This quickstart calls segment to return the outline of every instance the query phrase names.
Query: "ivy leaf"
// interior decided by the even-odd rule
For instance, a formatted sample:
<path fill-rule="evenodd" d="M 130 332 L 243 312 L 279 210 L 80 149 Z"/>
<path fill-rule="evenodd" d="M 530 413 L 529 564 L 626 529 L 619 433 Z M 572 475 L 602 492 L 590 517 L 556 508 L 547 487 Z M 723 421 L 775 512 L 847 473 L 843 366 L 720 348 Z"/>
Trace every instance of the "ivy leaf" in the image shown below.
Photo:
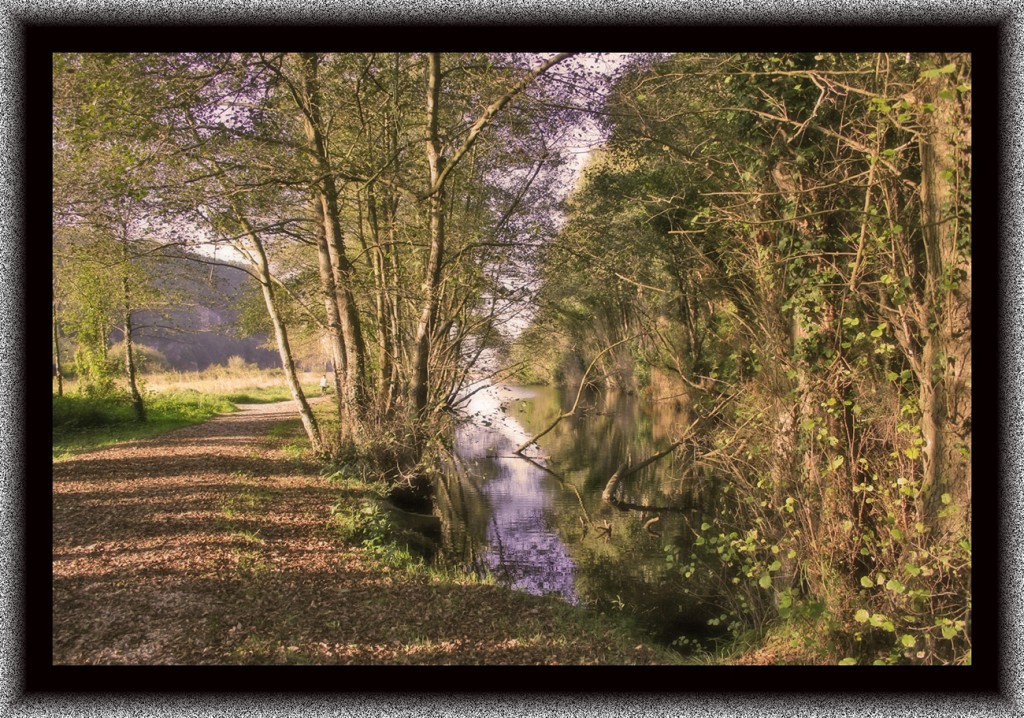
<path fill-rule="evenodd" d="M 770 575 L 766 573 L 767 574 L 762 575 L 758 582 L 761 588 L 768 589 L 772 584 L 772 580 Z"/>
<path fill-rule="evenodd" d="M 846 657 L 839 661 L 839 665 L 857 665 L 857 660 L 852 657 Z"/>
<path fill-rule="evenodd" d="M 861 585 L 866 588 L 870 588 L 874 586 L 874 582 L 867 576 L 862 576 L 860 580 Z"/>
<path fill-rule="evenodd" d="M 886 583 L 886 589 L 892 591 L 896 593 L 903 593 L 905 590 L 904 584 L 893 578 Z"/>
<path fill-rule="evenodd" d="M 854 617 L 856 621 L 860 623 L 864 623 L 868 621 L 870 617 L 868 611 L 864 609 L 861 609 L 856 612 Z"/>

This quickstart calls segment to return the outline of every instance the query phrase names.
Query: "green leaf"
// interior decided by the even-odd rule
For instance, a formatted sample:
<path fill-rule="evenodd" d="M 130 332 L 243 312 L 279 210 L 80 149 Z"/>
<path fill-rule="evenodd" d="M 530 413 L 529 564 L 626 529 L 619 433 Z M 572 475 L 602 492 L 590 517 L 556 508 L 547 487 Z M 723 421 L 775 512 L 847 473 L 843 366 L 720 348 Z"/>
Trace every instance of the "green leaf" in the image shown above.
<path fill-rule="evenodd" d="M 951 639 L 956 636 L 958 631 L 956 627 L 952 626 L 944 626 L 941 630 L 943 638 L 947 639 Z"/>
<path fill-rule="evenodd" d="M 772 584 L 772 580 L 770 575 L 766 573 L 767 574 L 762 575 L 758 582 L 761 588 L 768 589 Z"/>
<path fill-rule="evenodd" d="M 780 570 L 781 566 L 781 562 L 777 560 L 770 565 L 769 564 L 768 570 L 771 571 L 776 571 Z"/>
<path fill-rule="evenodd" d="M 941 498 L 941 502 L 945 505 L 949 505 L 953 499 L 949 493 L 943 493 L 940 498 Z"/>
<path fill-rule="evenodd" d="M 857 660 L 852 657 L 846 657 L 839 661 L 839 665 L 857 665 Z"/>
<path fill-rule="evenodd" d="M 901 641 L 903 646 L 909 648 L 916 646 L 916 639 L 912 636 L 908 634 L 901 635 Z"/>
<path fill-rule="evenodd" d="M 868 621 L 870 617 L 870 615 L 867 610 L 861 609 L 856 612 L 854 617 L 857 622 L 864 623 Z"/>
<path fill-rule="evenodd" d="M 903 584 L 894 578 L 889 580 L 886 584 L 886 589 L 892 591 L 896 593 L 902 593 L 906 590 Z"/>
<path fill-rule="evenodd" d="M 862 576 L 860 580 L 861 585 L 866 588 L 870 588 L 874 586 L 874 582 L 867 576 Z"/>

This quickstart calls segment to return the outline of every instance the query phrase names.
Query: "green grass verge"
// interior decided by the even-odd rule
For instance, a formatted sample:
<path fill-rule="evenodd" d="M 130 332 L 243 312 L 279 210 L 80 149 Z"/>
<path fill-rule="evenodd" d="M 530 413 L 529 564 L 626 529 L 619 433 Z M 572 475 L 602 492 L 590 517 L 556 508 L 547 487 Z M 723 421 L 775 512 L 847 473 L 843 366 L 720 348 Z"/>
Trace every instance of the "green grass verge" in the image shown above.
<path fill-rule="evenodd" d="M 219 414 L 237 411 L 236 404 L 258 404 L 292 400 L 288 387 L 257 387 L 237 392 L 200 393 L 194 390 L 171 391 L 152 394 L 146 397 L 147 422 L 136 423 L 127 397 L 92 398 L 77 394 L 66 394 L 60 397 L 53 396 L 53 458 L 58 459 L 122 442 L 154 436 L 182 427 L 203 422 Z M 303 385 L 306 396 L 311 398 L 319 395 L 319 388 L 316 384 Z"/>
<path fill-rule="evenodd" d="M 53 396 L 53 458 L 58 459 L 82 452 L 126 441 L 149 437 L 188 425 L 200 423 L 216 415 L 237 410 L 233 403 L 221 396 L 206 395 L 195 392 L 177 392 L 152 396 L 146 401 L 147 421 L 143 423 L 135 422 L 130 403 L 126 398 L 91 398 L 79 395 Z"/>

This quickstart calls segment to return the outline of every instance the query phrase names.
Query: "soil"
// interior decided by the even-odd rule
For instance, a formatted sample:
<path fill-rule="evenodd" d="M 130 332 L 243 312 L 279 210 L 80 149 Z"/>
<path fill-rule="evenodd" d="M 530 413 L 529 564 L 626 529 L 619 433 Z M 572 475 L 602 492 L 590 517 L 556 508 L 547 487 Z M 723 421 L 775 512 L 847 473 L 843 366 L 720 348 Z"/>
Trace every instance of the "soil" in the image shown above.
<path fill-rule="evenodd" d="M 499 664 L 626 664 L 654 662 L 655 652 L 601 629 L 581 633 L 579 626 L 565 627 L 552 601 L 472 581 L 395 571 L 375 560 L 361 547 L 346 545 L 331 525 L 331 510 L 339 490 L 323 477 L 311 458 L 287 447 L 283 435 L 301 435 L 293 402 L 247 406 L 202 424 L 55 462 L 53 468 L 53 659 L 55 664 L 157 664 L 340 663 Z"/>

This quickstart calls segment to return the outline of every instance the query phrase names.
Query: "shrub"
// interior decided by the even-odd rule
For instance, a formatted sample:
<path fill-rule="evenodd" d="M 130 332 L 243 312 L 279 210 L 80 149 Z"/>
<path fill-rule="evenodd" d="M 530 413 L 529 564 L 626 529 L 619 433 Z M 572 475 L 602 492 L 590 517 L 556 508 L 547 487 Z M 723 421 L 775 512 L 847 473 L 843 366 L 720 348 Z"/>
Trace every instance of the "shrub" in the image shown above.
<path fill-rule="evenodd" d="M 227 361 L 226 366 L 229 371 L 239 373 L 258 370 L 258 366 L 252 362 L 247 362 L 242 356 L 236 355 L 231 355 Z"/>
<path fill-rule="evenodd" d="M 127 396 L 96 396 L 85 394 L 66 394 L 60 397 L 52 396 L 52 418 L 54 432 L 100 427 L 132 422 L 134 418 L 130 401 Z"/>

